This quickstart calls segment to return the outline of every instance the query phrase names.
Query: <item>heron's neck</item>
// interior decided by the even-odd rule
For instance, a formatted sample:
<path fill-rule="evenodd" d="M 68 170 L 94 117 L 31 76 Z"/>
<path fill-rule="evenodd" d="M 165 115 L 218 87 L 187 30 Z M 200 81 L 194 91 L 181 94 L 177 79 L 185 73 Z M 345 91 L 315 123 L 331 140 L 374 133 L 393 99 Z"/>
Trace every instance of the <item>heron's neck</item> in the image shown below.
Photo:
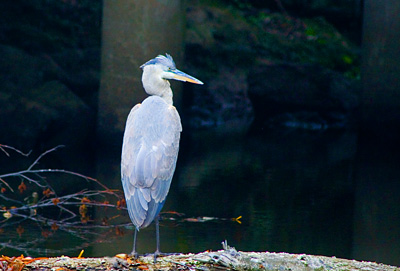
<path fill-rule="evenodd" d="M 143 86 L 147 94 L 159 96 L 164 99 L 167 103 L 168 104 L 172 105 L 173 103 L 173 95 L 172 91 L 170 87 L 170 83 L 166 80 L 161 78 L 154 70 L 151 70 L 151 66 L 146 66 L 143 72 L 142 79 Z"/>

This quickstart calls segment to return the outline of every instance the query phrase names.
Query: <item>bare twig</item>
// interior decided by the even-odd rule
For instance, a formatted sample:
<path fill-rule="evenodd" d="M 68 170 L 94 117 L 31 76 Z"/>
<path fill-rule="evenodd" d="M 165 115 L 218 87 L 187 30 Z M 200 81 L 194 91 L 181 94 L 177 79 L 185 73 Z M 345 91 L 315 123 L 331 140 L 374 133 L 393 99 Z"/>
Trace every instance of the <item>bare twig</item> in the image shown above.
<path fill-rule="evenodd" d="M 29 242 L 18 243 L 20 242 L 9 243 L 0 241 L 0 249 L 5 248 L 16 249 L 27 254 L 34 252 L 40 252 L 40 244 L 46 242 L 46 238 L 53 235 L 57 230 L 79 239 L 86 243 L 81 245 L 80 249 L 94 242 L 107 240 L 112 242 L 113 238 L 103 238 L 109 235 L 116 237 L 125 233 L 122 229 L 133 227 L 129 219 L 117 220 L 122 217 L 122 213 L 115 213 L 121 210 L 126 214 L 122 191 L 109 188 L 96 179 L 76 172 L 63 169 L 39 168 L 38 165 L 43 157 L 63 146 L 57 146 L 39 155 L 26 169 L 6 174 L 0 175 L 0 200 L 0 213 L 4 218 L 0 223 L 0 227 L 3 231 L 7 229 L 15 235 L 16 229 L 19 236 L 24 232 L 22 225 L 32 225 L 42 232 L 42 238 L 33 239 Z M 56 187 L 52 187 L 46 179 L 53 173 L 64 174 L 84 179 L 89 183 L 95 183 L 96 187 L 92 189 L 84 189 L 65 195 L 58 195 Z M 204 222 L 212 220 L 229 220 L 211 217 L 183 218 L 177 212 L 172 212 L 166 219 L 177 223 L 186 222 Z M 104 216 L 94 220 L 90 216 L 90 210 L 96 208 L 102 208 L 102 210 L 112 210 L 111 219 L 103 212 Z M 23 180 L 15 193 L 7 179 L 13 180 L 12 177 L 19 177 Z M 23 192 L 27 189 L 34 190 L 32 196 L 23 198 L 19 192 Z M 24 156 L 29 155 L 12 148 L 8 148 Z M 0 149 L 4 152 L 5 145 L 0 145 Z M 53 214 L 56 209 L 58 216 Z M 10 191 L 5 191 L 6 187 Z"/>
<path fill-rule="evenodd" d="M 5 182 L 0 176 L 0 181 L 9 188 L 11 192 L 14 192 L 14 190 L 9 186 L 7 182 Z"/>
<path fill-rule="evenodd" d="M 89 245 L 97 240 L 105 240 L 104 235 L 112 234 L 116 236 L 124 233 L 118 227 L 126 227 L 132 223 L 117 225 L 108 224 L 109 220 L 121 215 L 115 215 L 110 219 L 106 217 L 94 220 L 90 216 L 90 208 L 107 208 L 111 210 L 124 210 L 122 191 L 115 189 L 111 189 L 96 179 L 70 170 L 49 168 L 42 168 L 38 166 L 43 158 L 63 146 L 57 146 L 42 153 L 25 169 L 0 175 L 0 200 L 0 213 L 4 218 L 0 223 L 1 230 L 15 232 L 20 236 L 25 233 L 23 225 L 31 224 L 42 232 L 42 237 L 26 242 L 20 243 L 0 242 L 0 249 L 5 248 L 16 249 L 27 254 L 39 251 L 40 244 L 45 242 L 47 238 L 59 230 L 84 241 L 80 248 Z M 56 187 L 52 187 L 47 179 L 49 174 L 65 174 L 84 179 L 90 183 L 94 183 L 100 188 L 91 190 L 85 189 L 66 195 L 58 195 Z M 25 153 L 7 145 L 0 145 L 0 149 L 6 156 L 10 157 L 8 150 L 12 150 L 25 157 L 29 156 L 31 152 Z M 10 182 L 14 177 L 23 179 L 16 192 Z M 21 199 L 21 194 L 28 189 L 35 192 L 31 196 Z M 54 210 L 58 209 L 59 215 L 54 216 Z M 103 198 L 104 202 L 97 201 L 98 197 Z M 105 231 L 99 232 L 95 229 L 104 229 Z M 111 231 L 106 229 L 116 229 Z"/>
<path fill-rule="evenodd" d="M 4 152 L 8 157 L 10 156 L 8 152 L 4 149 L 6 148 L 14 151 L 26 157 L 30 155 L 31 151 L 27 152 L 29 153 L 24 153 L 21 151 L 13 147 L 6 145 L 0 144 L 0 150 Z"/>
<path fill-rule="evenodd" d="M 34 169 L 34 167 L 38 165 L 41 159 L 48 154 L 55 151 L 63 146 L 60 145 L 44 152 L 37 157 L 26 169 L 10 173 L 0 175 L 0 183 L 3 183 L 12 193 L 14 191 L 5 178 L 14 177 L 19 177 L 25 180 L 43 190 L 44 197 L 41 199 L 36 199 L 34 204 L 16 200 L 15 200 L 0 193 L 0 197 L 19 206 L 15 206 L 10 210 L 4 206 L 0 211 L 4 213 L 8 212 L 12 216 L 30 219 L 34 221 L 42 220 L 40 215 L 30 216 L 20 213 L 27 210 L 31 210 L 43 209 L 49 207 L 58 207 L 63 213 L 68 215 L 63 217 L 62 222 L 70 221 L 75 218 L 79 218 L 86 215 L 84 212 L 80 213 L 70 210 L 68 206 L 80 206 L 84 204 L 88 206 L 106 207 L 120 209 L 120 204 L 102 203 L 89 199 L 93 197 L 110 195 L 119 201 L 121 198 L 121 193 L 117 190 L 110 189 L 96 179 L 84 175 L 76 172 L 62 169 Z M 75 193 L 58 197 L 55 190 L 54 190 L 40 174 L 61 173 L 70 175 L 85 179 L 88 181 L 92 181 L 99 185 L 103 190 L 85 190 Z M 8 148 L 13 150 L 24 156 L 28 155 L 12 147 L 5 145 L 0 145 L 0 149 L 8 155 L 4 148 Z M 25 184 L 22 183 L 18 189 L 23 192 L 26 188 Z M 48 221 L 54 222 L 55 220 L 48 218 L 44 218 Z M 48 192 L 45 191 L 46 188 Z"/>
<path fill-rule="evenodd" d="M 58 149 L 59 148 L 64 147 L 64 145 L 59 145 L 51 149 L 46 151 L 38 156 L 38 158 L 31 164 L 27 170 L 31 170 L 44 156 Z"/>

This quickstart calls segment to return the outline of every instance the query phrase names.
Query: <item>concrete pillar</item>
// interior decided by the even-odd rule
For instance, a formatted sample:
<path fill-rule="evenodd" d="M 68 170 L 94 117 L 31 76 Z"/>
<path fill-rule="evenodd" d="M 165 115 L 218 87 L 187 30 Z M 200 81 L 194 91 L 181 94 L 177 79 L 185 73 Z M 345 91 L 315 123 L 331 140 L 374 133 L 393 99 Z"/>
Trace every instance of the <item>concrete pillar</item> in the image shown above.
<path fill-rule="evenodd" d="M 120 147 L 126 120 L 130 110 L 134 105 L 142 101 L 147 96 L 143 89 L 141 82 L 141 76 L 142 72 L 139 66 L 158 55 L 168 53 L 172 55 L 178 66 L 183 57 L 184 10 L 180 0 L 166 0 L 162 1 L 150 0 L 104 0 L 103 5 L 101 82 L 98 100 L 98 124 L 97 129 L 99 142 L 107 146 Z M 180 104 L 181 95 L 179 87 L 173 86 L 175 104 Z"/>
<path fill-rule="evenodd" d="M 373 126 L 379 128 L 384 128 L 396 126 L 400 127 L 400 25 L 400 1 L 396 0 L 364 0 L 363 45 L 363 51 L 362 80 L 363 84 L 362 107 L 362 118 L 364 126 Z"/>

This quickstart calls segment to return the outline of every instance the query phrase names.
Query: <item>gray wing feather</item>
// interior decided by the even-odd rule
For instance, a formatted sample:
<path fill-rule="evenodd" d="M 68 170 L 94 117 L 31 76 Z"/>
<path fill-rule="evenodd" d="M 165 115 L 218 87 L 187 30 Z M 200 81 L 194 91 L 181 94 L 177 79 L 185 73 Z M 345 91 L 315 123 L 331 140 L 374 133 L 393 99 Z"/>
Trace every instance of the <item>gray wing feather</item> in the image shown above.
<path fill-rule="evenodd" d="M 136 105 L 130 112 L 126 125 L 123 143 L 121 166 L 121 174 L 123 187 L 130 217 L 136 228 L 140 228 L 148 226 L 159 212 L 167 196 L 177 160 L 179 145 L 180 133 L 182 129 L 179 115 L 175 108 L 169 105 L 161 97 L 151 96 L 144 101 L 141 105 Z"/>

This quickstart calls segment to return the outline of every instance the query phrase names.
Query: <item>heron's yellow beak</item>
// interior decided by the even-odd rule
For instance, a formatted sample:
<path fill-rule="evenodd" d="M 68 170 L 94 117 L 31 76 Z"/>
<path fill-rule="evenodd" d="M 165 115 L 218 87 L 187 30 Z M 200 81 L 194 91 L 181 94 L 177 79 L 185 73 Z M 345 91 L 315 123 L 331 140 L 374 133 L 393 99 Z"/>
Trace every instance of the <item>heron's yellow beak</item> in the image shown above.
<path fill-rule="evenodd" d="M 175 69 L 170 71 L 173 75 L 172 74 L 172 79 L 178 80 L 181 81 L 188 82 L 196 84 L 204 84 L 204 83 L 197 79 L 179 70 Z"/>

